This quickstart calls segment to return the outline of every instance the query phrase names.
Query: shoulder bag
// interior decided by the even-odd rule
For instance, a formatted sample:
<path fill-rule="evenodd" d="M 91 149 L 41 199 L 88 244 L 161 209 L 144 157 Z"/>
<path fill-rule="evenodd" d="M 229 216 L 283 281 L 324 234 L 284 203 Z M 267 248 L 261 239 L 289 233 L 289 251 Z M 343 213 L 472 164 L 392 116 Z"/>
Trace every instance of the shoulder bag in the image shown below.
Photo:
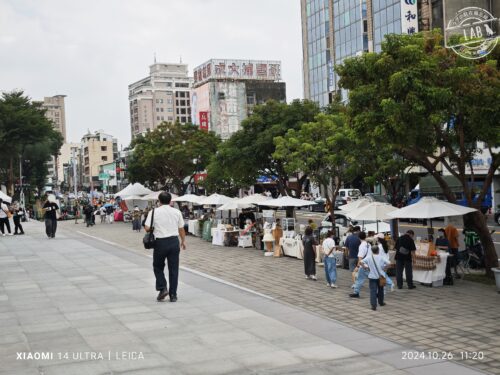
<path fill-rule="evenodd" d="M 145 249 L 150 249 L 154 248 L 155 243 L 154 228 L 154 212 L 155 210 L 153 208 L 152 214 L 152 218 L 150 227 L 150 231 L 145 234 L 143 238 L 143 244 Z"/>
<path fill-rule="evenodd" d="M 372 259 L 376 269 L 379 276 L 379 283 L 380 287 L 384 288 L 386 284 L 386 280 L 385 276 L 383 276 L 378 268 L 378 266 L 374 258 L 373 253 L 372 254 Z"/>

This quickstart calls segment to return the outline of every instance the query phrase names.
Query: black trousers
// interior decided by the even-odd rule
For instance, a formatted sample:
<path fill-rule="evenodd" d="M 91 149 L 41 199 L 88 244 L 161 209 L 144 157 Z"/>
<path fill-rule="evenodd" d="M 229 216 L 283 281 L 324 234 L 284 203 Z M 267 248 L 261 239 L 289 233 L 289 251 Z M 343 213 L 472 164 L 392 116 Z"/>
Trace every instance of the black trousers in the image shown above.
<path fill-rule="evenodd" d="M 405 271 L 406 277 L 406 281 L 408 286 L 413 286 L 412 262 L 411 258 L 406 258 L 404 259 L 397 259 L 396 262 L 396 279 L 398 288 L 401 288 L 403 285 L 403 270 Z"/>
<path fill-rule="evenodd" d="M 46 233 L 49 238 L 54 238 L 56 233 L 57 227 L 57 219 L 47 218 L 45 219 Z"/>
<path fill-rule="evenodd" d="M 156 239 L 153 254 L 153 268 L 156 280 L 156 290 L 160 291 L 167 288 L 169 284 L 169 296 L 177 296 L 179 265 L 180 245 L 178 237 L 174 237 L 169 237 Z M 167 261 L 169 281 L 168 285 L 164 274 L 165 262 L 165 258 Z"/>
<path fill-rule="evenodd" d="M 13 217 L 14 225 L 14 233 L 18 234 L 18 229 L 19 231 L 19 233 L 24 233 L 21 223 L 21 216 L 15 216 Z"/>
<path fill-rule="evenodd" d="M 8 232 L 10 235 L 11 231 L 9 219 L 8 217 L 5 218 L 0 218 L 0 230 L 3 235 L 4 233 L 4 226 L 6 226 Z"/>

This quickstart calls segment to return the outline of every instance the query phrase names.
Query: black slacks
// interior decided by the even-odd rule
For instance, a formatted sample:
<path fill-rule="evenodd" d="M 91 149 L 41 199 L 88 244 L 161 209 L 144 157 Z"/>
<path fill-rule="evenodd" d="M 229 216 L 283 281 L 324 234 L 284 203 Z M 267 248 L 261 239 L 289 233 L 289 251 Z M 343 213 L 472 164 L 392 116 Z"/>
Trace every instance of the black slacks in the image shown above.
<path fill-rule="evenodd" d="M 167 288 L 169 284 L 169 296 L 176 296 L 177 294 L 179 266 L 180 244 L 177 236 L 173 237 L 169 237 L 156 239 L 153 254 L 153 268 L 156 280 L 156 290 L 160 291 Z M 167 261 L 169 281 L 168 285 L 164 274 L 165 262 L 165 258 Z"/>
<path fill-rule="evenodd" d="M 45 219 L 46 233 L 49 238 L 54 238 L 57 228 L 57 219 L 47 218 Z"/>
<path fill-rule="evenodd" d="M 406 280 L 408 287 L 413 286 L 412 260 L 410 256 L 409 258 L 399 259 L 396 260 L 396 279 L 398 288 L 401 288 L 403 285 L 403 269 L 405 272 L 406 276 Z"/>
<path fill-rule="evenodd" d="M 8 232 L 10 235 L 11 231 L 9 219 L 8 217 L 5 218 L 0 218 L 0 230 L 3 235 L 4 233 L 4 226 L 6 226 Z"/>

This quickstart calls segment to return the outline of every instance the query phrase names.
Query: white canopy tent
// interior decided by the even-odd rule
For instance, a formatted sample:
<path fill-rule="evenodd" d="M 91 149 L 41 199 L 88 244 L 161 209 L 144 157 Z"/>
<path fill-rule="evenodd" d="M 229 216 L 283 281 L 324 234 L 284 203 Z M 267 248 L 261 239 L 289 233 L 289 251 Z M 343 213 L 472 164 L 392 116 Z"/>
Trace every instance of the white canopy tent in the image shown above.
<path fill-rule="evenodd" d="M 232 201 L 227 203 L 220 206 L 215 210 L 219 211 L 228 210 L 233 210 L 244 209 L 252 207 L 252 205 L 247 203 L 242 203 L 238 200 L 234 200 Z"/>
<path fill-rule="evenodd" d="M 392 218 L 402 218 L 425 219 L 430 219 L 440 217 L 461 216 L 478 210 L 473 208 L 461 206 L 440 200 L 434 197 L 423 197 L 416 203 L 393 211 L 387 214 Z"/>
<path fill-rule="evenodd" d="M 231 202 L 235 199 L 219 194 L 215 193 L 203 199 L 199 200 L 198 204 L 205 205 L 213 205 L 217 206 L 226 204 L 227 203 Z"/>
<path fill-rule="evenodd" d="M 360 198 L 350 203 L 343 205 L 339 207 L 341 211 L 348 212 L 355 210 L 356 210 L 362 207 L 366 206 L 371 203 L 370 202 L 368 199 L 362 198 Z"/>
<path fill-rule="evenodd" d="M 133 183 L 135 184 L 130 184 L 122 190 L 114 195 L 115 199 L 117 197 L 121 197 L 122 199 L 128 196 L 144 196 L 148 194 L 153 193 L 150 189 L 144 187 L 142 184 L 138 183 Z"/>
<path fill-rule="evenodd" d="M 309 206 L 317 204 L 316 202 L 294 198 L 289 196 L 285 196 L 275 199 L 263 201 L 257 204 L 260 206 L 279 207 L 300 207 Z"/>
<path fill-rule="evenodd" d="M 347 214 L 351 219 L 358 220 L 367 220 L 382 221 L 394 219 L 387 213 L 393 212 L 397 208 L 389 204 L 377 202 L 372 202 L 367 205 L 359 207 L 358 209 L 352 210 L 347 212 Z"/>
<path fill-rule="evenodd" d="M 10 203 L 12 202 L 12 198 L 4 193 L 0 190 L 0 198 L 5 202 Z"/>
<path fill-rule="evenodd" d="M 273 199 L 272 198 L 265 195 L 259 194 L 252 194 L 237 200 L 239 203 L 248 204 L 258 205 L 260 203 L 266 201 Z"/>
<path fill-rule="evenodd" d="M 156 191 L 158 192 L 153 192 L 141 197 L 140 199 L 147 201 L 154 201 L 158 200 L 158 195 L 164 191 Z M 172 197 L 172 201 L 174 201 L 174 199 L 178 197 L 176 194 L 170 193 Z"/>
<path fill-rule="evenodd" d="M 200 201 L 206 198 L 205 196 L 200 196 L 192 194 L 184 194 L 186 195 L 176 197 L 171 200 L 174 202 L 182 202 L 198 204 L 199 202 Z"/>

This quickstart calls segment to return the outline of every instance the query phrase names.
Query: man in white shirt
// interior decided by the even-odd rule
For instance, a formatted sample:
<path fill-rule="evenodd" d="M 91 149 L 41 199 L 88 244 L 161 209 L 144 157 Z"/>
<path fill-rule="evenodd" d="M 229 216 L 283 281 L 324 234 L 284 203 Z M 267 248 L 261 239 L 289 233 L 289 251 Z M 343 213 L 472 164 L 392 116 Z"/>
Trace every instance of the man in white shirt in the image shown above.
<path fill-rule="evenodd" d="M 9 216 L 8 218 L 9 209 L 7 205 L 3 203 L 3 199 L 0 199 L 0 230 L 2 234 L 2 236 L 5 236 L 4 227 L 5 226 L 6 226 L 8 233 L 8 235 L 12 235 L 10 227 Z"/>
<path fill-rule="evenodd" d="M 160 206 L 150 211 L 145 222 L 145 229 L 147 233 L 153 230 L 155 241 L 153 257 L 153 267 L 156 280 L 156 290 L 160 292 L 157 297 L 157 301 L 163 301 L 168 294 L 171 302 L 177 302 L 177 294 L 179 262 L 180 249 L 186 250 L 185 241 L 184 220 L 182 214 L 179 210 L 169 206 L 171 199 L 171 194 L 167 192 L 163 192 L 159 194 L 159 200 Z M 168 270 L 169 274 L 169 289 L 168 287 L 164 272 L 165 264 L 165 259 L 167 259 Z M 179 235 L 181 240 L 179 245 Z"/>
<path fill-rule="evenodd" d="M 366 241 L 366 237 L 367 237 L 365 232 L 359 232 L 359 238 L 361 242 L 358 253 L 358 266 L 357 264 L 358 272 L 358 277 L 356 282 L 354 286 L 354 292 L 348 296 L 355 298 L 359 298 L 359 292 L 364 283 L 368 276 L 368 272 L 364 268 L 360 267 L 362 261 L 368 257 L 370 257 L 372 253 L 371 249 L 371 245 Z"/>

